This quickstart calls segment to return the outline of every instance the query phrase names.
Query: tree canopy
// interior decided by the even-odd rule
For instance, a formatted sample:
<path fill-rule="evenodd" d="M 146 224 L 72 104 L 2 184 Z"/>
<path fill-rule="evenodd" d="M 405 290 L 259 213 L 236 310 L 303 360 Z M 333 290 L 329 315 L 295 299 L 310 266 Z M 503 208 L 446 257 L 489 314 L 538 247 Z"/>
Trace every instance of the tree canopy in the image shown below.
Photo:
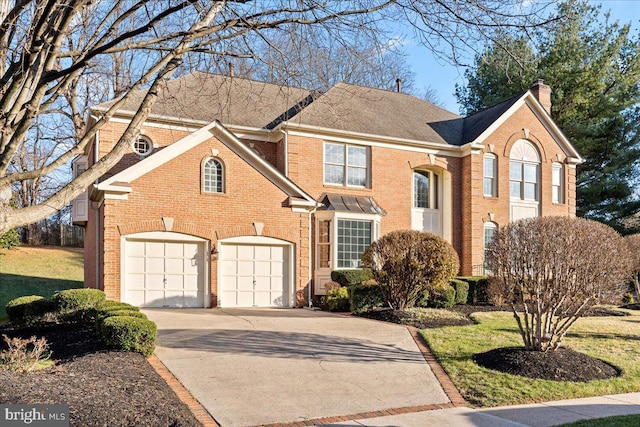
<path fill-rule="evenodd" d="M 226 64 L 231 60 L 245 59 L 270 63 L 269 54 L 289 55 L 283 44 L 287 34 L 304 35 L 304 28 L 317 28 L 353 50 L 354 34 L 365 34 L 373 41 L 384 42 L 390 39 L 384 30 L 391 21 L 409 29 L 431 50 L 448 56 L 453 63 L 459 61 L 461 53 L 477 46 L 476 42 L 493 39 L 497 29 L 517 28 L 526 31 L 554 20 L 547 12 L 552 0 L 524 4 L 519 0 L 493 2 L 462 0 L 443 2 L 436 0 L 335 0 L 320 2 L 313 0 L 225 1 L 203 0 L 113 0 L 96 2 L 88 0 L 0 0 L 0 178 L 0 235 L 12 228 L 25 225 L 49 216 L 66 205 L 118 162 L 138 135 L 163 84 L 174 75 L 202 64 Z M 84 152 L 98 131 L 130 97 L 133 91 L 144 90 L 144 98 L 138 110 L 112 150 L 88 169 L 60 187 L 25 206 L 11 207 L 10 201 L 22 183 L 40 179 L 67 168 L 71 159 Z M 22 146 L 44 143 L 45 160 L 26 167 L 16 167 Z M 85 119 L 88 106 L 111 98 L 117 98 L 109 110 L 89 124 Z M 42 134 L 43 124 L 49 132 Z"/>
<path fill-rule="evenodd" d="M 573 12 L 568 19 L 554 22 L 547 31 L 534 32 L 530 39 L 505 33 L 482 53 L 476 56 L 475 65 L 466 72 L 467 84 L 456 88 L 457 99 L 462 104 L 464 113 L 471 114 L 528 89 L 538 77 L 552 87 L 552 105 L 551 115 L 586 161 L 577 169 L 577 215 L 607 223 L 619 229 L 623 228 L 624 219 L 640 211 L 640 200 L 637 191 L 640 156 L 640 37 L 637 32 L 632 33 L 631 26 L 609 21 L 609 14 L 602 15 L 600 8 L 582 0 L 579 4 L 561 3 L 559 13 Z"/>

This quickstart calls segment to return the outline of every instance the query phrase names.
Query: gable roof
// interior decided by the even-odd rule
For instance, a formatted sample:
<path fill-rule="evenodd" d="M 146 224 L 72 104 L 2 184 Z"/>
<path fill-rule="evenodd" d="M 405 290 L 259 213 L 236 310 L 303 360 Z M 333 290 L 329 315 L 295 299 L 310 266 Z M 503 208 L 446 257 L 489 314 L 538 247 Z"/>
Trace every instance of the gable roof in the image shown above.
<path fill-rule="evenodd" d="M 240 78 L 197 72 L 170 80 L 165 87 L 159 89 L 158 97 L 151 110 L 152 116 L 177 120 L 185 119 L 206 123 L 216 120 L 222 123 L 243 126 L 268 129 L 296 114 L 305 105 L 313 100 L 314 93 L 306 90 Z M 132 114 L 137 110 L 147 92 L 146 90 L 134 91 L 119 112 Z M 105 111 L 116 102 L 115 100 L 92 107 L 94 111 Z"/>
<path fill-rule="evenodd" d="M 488 108 L 471 115 L 464 118 L 464 124 L 461 137 L 461 140 L 465 142 L 470 142 L 476 139 L 490 126 L 497 120 L 524 95 L 524 92 L 519 94 Z"/>
<path fill-rule="evenodd" d="M 297 115 L 287 122 L 288 126 L 304 125 L 367 134 L 421 141 L 458 145 L 462 124 L 461 117 L 428 102 L 408 94 L 342 83 L 338 83 L 328 91 L 320 96 Z"/>
<path fill-rule="evenodd" d="M 214 136 L 281 190 L 289 197 L 288 206 L 305 209 L 318 207 L 318 203 L 308 194 L 257 154 L 218 121 L 214 121 L 174 143 L 155 153 L 100 183 L 95 185 L 92 194 L 92 199 L 96 199 L 109 193 L 116 198 L 126 199 L 128 193 L 132 192 L 131 182 L 166 163 Z"/>
<path fill-rule="evenodd" d="M 529 89 L 527 91 L 506 100 L 494 106 L 472 115 L 465 118 L 462 137 L 464 143 L 478 144 L 482 144 L 484 140 L 518 110 L 524 106 L 526 106 L 530 108 L 557 143 L 563 150 L 567 156 L 567 160 L 572 164 L 583 163 L 583 159 L 551 117 L 547 111 Z"/>

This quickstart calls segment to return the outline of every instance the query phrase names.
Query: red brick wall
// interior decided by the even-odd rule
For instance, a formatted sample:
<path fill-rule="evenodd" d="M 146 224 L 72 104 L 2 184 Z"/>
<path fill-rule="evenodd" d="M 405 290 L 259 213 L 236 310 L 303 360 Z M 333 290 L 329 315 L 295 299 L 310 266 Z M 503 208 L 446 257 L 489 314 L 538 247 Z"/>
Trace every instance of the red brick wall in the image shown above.
<path fill-rule="evenodd" d="M 509 170 L 509 158 L 511 147 L 519 140 L 526 140 L 535 145 L 541 156 L 540 197 L 540 214 L 544 216 L 559 215 L 564 216 L 569 215 L 574 216 L 576 204 L 575 193 L 575 169 L 564 163 L 564 175 L 565 203 L 556 204 L 552 202 L 551 174 L 553 162 L 558 162 L 558 154 L 563 162 L 566 156 L 553 138 L 528 107 L 524 106 L 513 115 L 484 141 L 485 149 L 483 153 L 472 155 L 465 161 L 470 163 L 469 182 L 470 188 L 465 186 L 467 190 L 463 194 L 471 208 L 465 211 L 470 216 L 463 218 L 466 225 L 465 235 L 470 235 L 470 247 L 465 246 L 463 274 L 471 274 L 471 267 L 483 264 L 484 254 L 484 223 L 491 220 L 489 213 L 493 214 L 494 222 L 499 226 L 507 224 L 510 219 Z M 490 152 L 490 145 L 494 145 L 493 152 L 498 158 L 498 182 L 497 197 L 484 197 L 483 192 L 483 154 Z"/>
<path fill-rule="evenodd" d="M 254 222 L 264 223 L 263 235 L 295 243 L 296 261 L 296 275 L 295 282 L 298 304 L 304 304 L 308 282 L 308 213 L 293 213 L 290 208 L 282 207 L 288 196 L 214 137 L 132 182 L 132 191 L 127 200 L 104 200 L 104 285 L 108 298 L 119 299 L 121 276 L 120 253 L 121 237 L 128 234 L 149 231 L 164 231 L 162 217 L 174 218 L 173 231 L 189 234 L 209 240 L 214 248 L 218 239 L 243 235 L 255 235 Z M 204 159 L 212 156 L 212 149 L 219 151 L 216 157 L 223 162 L 225 169 L 225 194 L 209 194 L 201 192 L 201 168 Z M 186 133 L 154 128 L 144 131 L 160 148 L 182 137 Z M 216 305 L 217 289 L 217 262 L 212 259 L 210 276 L 212 305 Z M 109 139 L 117 136 L 117 126 L 111 125 L 111 135 L 104 131 L 101 135 L 101 152 L 109 148 Z M 117 170 L 129 166 L 131 157 L 123 159 Z M 270 144 L 273 148 L 275 153 L 276 144 Z"/>

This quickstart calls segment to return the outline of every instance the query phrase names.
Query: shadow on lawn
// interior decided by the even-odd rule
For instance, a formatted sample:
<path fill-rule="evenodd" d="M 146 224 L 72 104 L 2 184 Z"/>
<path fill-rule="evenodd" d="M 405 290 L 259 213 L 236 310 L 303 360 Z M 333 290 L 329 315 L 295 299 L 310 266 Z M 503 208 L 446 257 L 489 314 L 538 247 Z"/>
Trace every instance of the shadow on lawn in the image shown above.
<path fill-rule="evenodd" d="M 79 288 L 83 287 L 83 281 L 68 280 L 62 279 L 37 277 L 11 274 L 0 273 L 0 320 L 6 317 L 5 305 L 11 300 L 21 296 L 34 295 L 38 295 L 49 298 L 57 291 L 74 288 Z"/>

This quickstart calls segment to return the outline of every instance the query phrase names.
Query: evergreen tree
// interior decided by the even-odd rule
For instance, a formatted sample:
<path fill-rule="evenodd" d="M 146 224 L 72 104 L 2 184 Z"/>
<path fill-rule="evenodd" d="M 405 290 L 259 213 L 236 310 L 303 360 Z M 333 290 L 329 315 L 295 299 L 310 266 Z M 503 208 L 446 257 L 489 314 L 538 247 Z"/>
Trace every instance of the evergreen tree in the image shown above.
<path fill-rule="evenodd" d="M 502 41 L 489 46 L 484 53 L 476 57 L 475 67 L 465 73 L 468 82 L 465 87 L 456 86 L 456 95 L 465 113 L 474 113 L 529 88 L 536 78 L 541 78 L 552 87 L 552 117 L 586 161 L 577 168 L 577 215 L 607 223 L 619 229 L 623 228 L 624 219 L 640 211 L 639 195 L 636 191 L 640 161 L 640 42 L 639 34 L 631 34 L 630 25 L 621 25 L 617 22 L 610 22 L 608 13 L 601 16 L 600 7 L 583 1 L 571 5 L 573 12 L 570 19 L 556 21 L 549 31 L 536 33 L 530 40 L 505 35 Z M 568 3 L 559 5 L 559 14 L 567 13 Z"/>

